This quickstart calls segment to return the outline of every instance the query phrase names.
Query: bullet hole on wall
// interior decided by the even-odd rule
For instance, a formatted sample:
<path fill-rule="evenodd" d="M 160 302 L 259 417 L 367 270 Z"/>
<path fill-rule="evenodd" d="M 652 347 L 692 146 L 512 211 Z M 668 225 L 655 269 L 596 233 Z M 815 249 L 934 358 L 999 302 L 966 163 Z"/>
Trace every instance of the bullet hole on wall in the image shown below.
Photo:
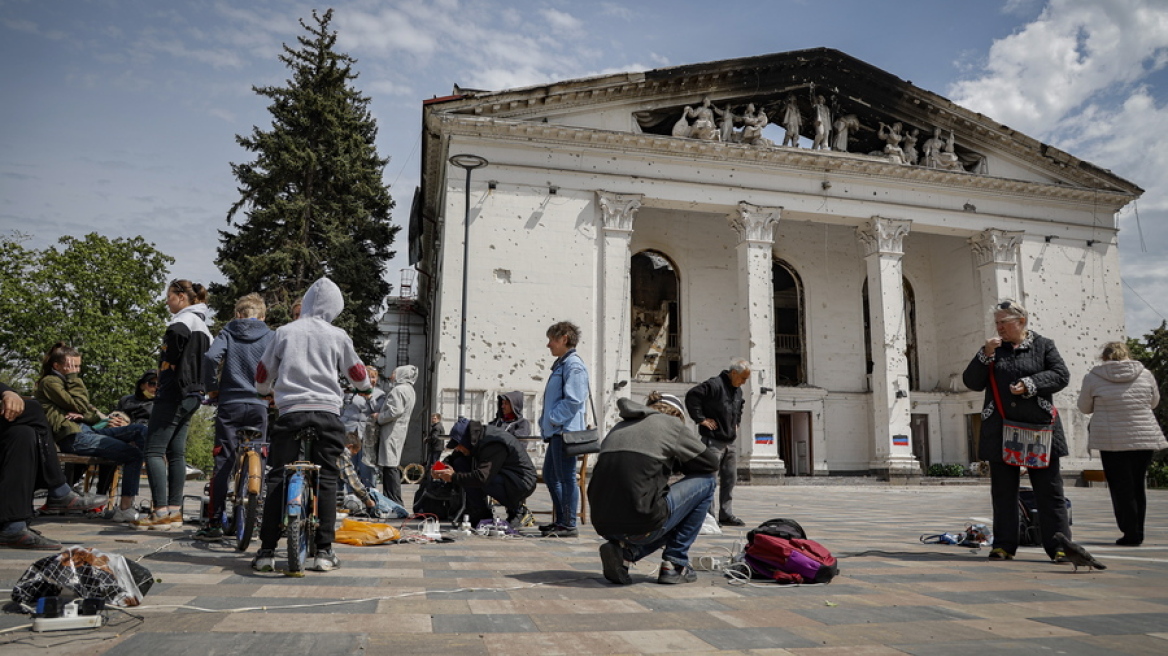
<path fill-rule="evenodd" d="M 500 283 L 511 283 L 511 271 L 504 269 L 495 269 L 494 274 L 495 280 Z"/>

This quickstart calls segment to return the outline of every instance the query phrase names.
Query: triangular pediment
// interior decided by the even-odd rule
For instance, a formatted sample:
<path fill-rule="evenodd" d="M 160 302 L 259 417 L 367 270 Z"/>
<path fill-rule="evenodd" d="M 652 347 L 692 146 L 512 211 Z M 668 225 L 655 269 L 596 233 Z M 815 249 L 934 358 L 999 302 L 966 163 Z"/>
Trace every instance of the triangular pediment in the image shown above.
<path fill-rule="evenodd" d="M 782 148 L 784 118 L 794 103 L 799 119 L 800 148 L 806 149 L 816 141 L 816 116 L 828 116 L 834 125 L 821 152 L 845 152 L 863 157 L 915 160 L 904 165 L 939 167 L 958 172 L 1139 195 L 1143 190 L 1131 182 L 932 93 L 834 49 L 820 48 L 745 58 L 579 79 L 532 87 L 494 92 L 457 89 L 455 95 L 425 102 L 427 113 L 462 115 L 511 121 L 548 123 L 576 129 L 634 133 L 680 139 L 711 139 L 739 143 L 745 148 Z M 771 127 L 762 141 L 745 129 L 748 105 L 765 114 Z M 697 129 L 701 113 L 719 126 L 727 112 L 738 117 L 728 129 Z M 899 123 L 901 136 L 915 135 L 915 159 L 910 156 L 909 143 L 885 136 Z M 891 141 L 899 144 L 901 153 L 885 149 Z"/>

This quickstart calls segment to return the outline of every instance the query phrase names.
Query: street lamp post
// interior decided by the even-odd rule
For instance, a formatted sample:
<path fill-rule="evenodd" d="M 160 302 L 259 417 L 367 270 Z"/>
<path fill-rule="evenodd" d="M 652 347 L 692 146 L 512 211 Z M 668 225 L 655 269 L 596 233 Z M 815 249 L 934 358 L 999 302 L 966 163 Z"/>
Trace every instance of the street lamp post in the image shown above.
<path fill-rule="evenodd" d="M 464 227 L 464 240 L 462 272 L 461 325 L 459 371 L 458 417 L 466 416 L 465 401 L 466 352 L 467 334 L 467 298 L 469 262 L 469 235 L 470 189 L 472 170 L 488 166 L 488 161 L 480 156 L 469 154 L 457 154 L 450 157 L 448 161 L 455 166 L 463 168 L 466 172 Z"/>

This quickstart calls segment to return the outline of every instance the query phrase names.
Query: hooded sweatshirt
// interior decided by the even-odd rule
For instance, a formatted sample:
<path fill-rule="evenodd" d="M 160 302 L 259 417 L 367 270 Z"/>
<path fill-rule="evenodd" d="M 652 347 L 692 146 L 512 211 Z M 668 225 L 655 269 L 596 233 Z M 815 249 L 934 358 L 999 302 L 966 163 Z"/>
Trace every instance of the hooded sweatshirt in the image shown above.
<path fill-rule="evenodd" d="M 1092 414 L 1089 429 L 1088 448 L 1104 451 L 1158 450 L 1168 445 L 1152 411 L 1158 405 L 1160 397 L 1156 381 L 1140 362 L 1134 360 L 1107 361 L 1093 368 L 1084 379 L 1078 402 L 1079 409 L 1086 414 Z"/>
<path fill-rule="evenodd" d="M 501 428 L 517 437 L 530 437 L 530 423 L 523 415 L 524 400 L 523 393 L 519 391 L 511 391 L 497 396 L 497 413 L 490 426 Z M 514 416 L 510 420 L 504 416 L 503 403 L 504 397 L 510 402 Z"/>
<path fill-rule="evenodd" d="M 310 287 L 303 299 L 300 318 L 276 330 L 257 367 L 255 378 L 257 393 L 261 395 L 273 394 L 280 413 L 313 411 L 326 412 L 339 415 L 344 398 L 337 376 L 344 376 L 357 391 L 368 391 L 371 386 L 365 366 L 357 354 L 347 333 L 331 324 L 343 309 L 343 297 L 337 285 L 327 278 L 320 278 Z"/>
<path fill-rule="evenodd" d="M 669 478 L 675 471 L 690 474 L 710 474 L 717 470 L 720 456 L 716 449 L 709 448 L 680 419 L 666 415 L 626 398 L 619 398 L 617 404 L 622 421 L 613 428 L 603 440 L 596 464 L 589 476 L 588 498 L 592 511 L 592 525 L 601 536 L 647 534 L 662 527 L 670 514 L 667 498 Z"/>
<path fill-rule="evenodd" d="M 219 404 L 240 403 L 267 405 L 256 393 L 255 372 L 261 357 L 275 334 L 261 319 L 248 318 L 231 320 L 219 333 L 204 356 L 204 383 L 207 394 L 216 392 Z"/>
<path fill-rule="evenodd" d="M 158 386 L 156 394 L 156 400 L 178 402 L 190 395 L 200 395 L 204 392 L 203 381 L 203 356 L 209 347 L 212 337 L 205 322 L 209 309 L 202 302 L 185 307 L 173 315 L 165 333 L 160 357 Z"/>
<path fill-rule="evenodd" d="M 366 454 L 370 465 L 385 467 L 395 467 L 400 465 L 402 451 L 407 435 L 416 397 L 413 386 L 418 374 L 417 366 L 404 365 L 396 368 L 391 377 L 393 387 L 386 393 L 378 407 L 376 422 L 379 427 L 377 444 L 367 444 Z"/>

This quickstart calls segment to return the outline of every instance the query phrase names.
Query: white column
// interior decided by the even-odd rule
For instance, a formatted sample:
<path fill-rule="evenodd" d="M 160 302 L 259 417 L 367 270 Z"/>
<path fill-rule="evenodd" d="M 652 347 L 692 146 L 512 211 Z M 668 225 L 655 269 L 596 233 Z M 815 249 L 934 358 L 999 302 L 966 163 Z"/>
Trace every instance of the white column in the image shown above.
<path fill-rule="evenodd" d="M 600 359 L 598 369 L 592 376 L 592 387 L 597 412 L 603 420 L 599 422 L 603 434 L 617 422 L 616 398 L 629 396 L 631 348 L 630 343 L 630 244 L 635 213 L 640 208 L 643 194 L 619 194 L 598 190 L 596 194 L 603 232 L 601 243 L 600 261 L 601 289 L 599 330 L 597 335 Z M 613 384 L 627 383 L 614 391 Z"/>
<path fill-rule="evenodd" d="M 985 325 L 984 334 L 988 336 L 995 334 L 992 315 L 988 310 L 1002 299 L 1011 299 L 1021 303 L 1017 271 L 1017 253 L 1023 232 L 987 229 L 968 240 L 979 272 L 982 306 L 984 310 L 982 314 Z"/>
<path fill-rule="evenodd" d="M 871 349 L 874 365 L 871 377 L 872 446 L 870 466 L 873 471 L 891 478 L 916 477 L 920 475 L 919 465 L 912 453 L 911 440 L 909 387 L 902 262 L 904 237 L 909 231 L 911 221 L 873 217 L 856 229 L 856 235 L 864 246 L 868 278 L 869 318 L 871 329 Z"/>
<path fill-rule="evenodd" d="M 740 201 L 737 213 L 728 218 L 738 235 L 738 292 L 741 305 L 746 310 L 739 319 L 741 356 L 752 362 L 752 375 L 743 388 L 745 404 L 737 445 L 739 457 L 745 459 L 751 481 L 776 480 L 784 473 L 784 464 L 778 454 L 777 413 L 774 393 L 761 394 L 760 387 L 775 387 L 774 370 L 775 357 L 774 343 L 773 253 L 774 231 L 783 208 L 756 206 Z M 770 435 L 770 444 L 755 444 L 755 435 Z"/>

